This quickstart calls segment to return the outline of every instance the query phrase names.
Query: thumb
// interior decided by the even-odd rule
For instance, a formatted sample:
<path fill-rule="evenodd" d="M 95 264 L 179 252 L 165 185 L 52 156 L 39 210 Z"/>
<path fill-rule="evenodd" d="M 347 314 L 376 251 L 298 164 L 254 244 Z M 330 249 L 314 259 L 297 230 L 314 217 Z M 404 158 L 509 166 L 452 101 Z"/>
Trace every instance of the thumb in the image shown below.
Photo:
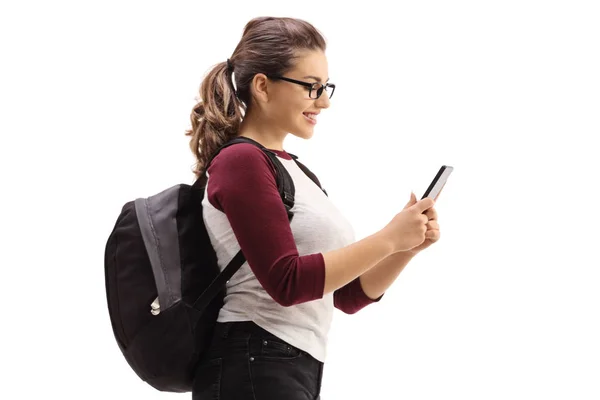
<path fill-rule="evenodd" d="M 416 195 L 411 190 L 411 195 L 410 199 L 406 205 L 405 204 L 405 209 L 412 206 L 417 202 L 416 197 Z"/>
<path fill-rule="evenodd" d="M 435 202 L 434 200 L 428 197 L 419 201 L 412 206 L 413 207 L 420 213 L 422 213 L 434 206 Z"/>

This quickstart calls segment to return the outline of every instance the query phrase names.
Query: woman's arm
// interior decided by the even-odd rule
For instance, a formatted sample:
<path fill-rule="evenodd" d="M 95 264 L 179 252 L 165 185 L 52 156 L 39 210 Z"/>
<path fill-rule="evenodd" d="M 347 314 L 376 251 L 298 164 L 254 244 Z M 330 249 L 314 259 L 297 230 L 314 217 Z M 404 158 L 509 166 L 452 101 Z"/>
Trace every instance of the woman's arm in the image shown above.
<path fill-rule="evenodd" d="M 414 257 L 411 252 L 398 252 L 388 257 L 373 268 L 361 275 L 360 278 L 361 285 L 365 293 L 369 298 L 376 299 L 380 298 L 385 292 L 394 282 L 406 266 Z"/>
<path fill-rule="evenodd" d="M 208 200 L 215 208 L 225 213 L 250 267 L 261 284 L 273 299 L 283 306 L 289 306 L 322 298 L 324 294 L 331 293 L 356 279 L 394 252 L 394 244 L 383 230 L 343 248 L 329 252 L 299 256 L 287 215 L 276 185 L 275 174 L 268 158 L 261 150 L 250 144 L 239 144 L 225 149 L 213 160 L 208 170 Z"/>
<path fill-rule="evenodd" d="M 335 291 L 334 296 L 334 301 L 335 307 L 347 314 L 354 314 L 370 304 L 380 301 L 386 291 L 397 278 L 404 268 L 414 256 L 411 252 L 398 252 L 389 256 L 359 277 L 343 287 Z"/>

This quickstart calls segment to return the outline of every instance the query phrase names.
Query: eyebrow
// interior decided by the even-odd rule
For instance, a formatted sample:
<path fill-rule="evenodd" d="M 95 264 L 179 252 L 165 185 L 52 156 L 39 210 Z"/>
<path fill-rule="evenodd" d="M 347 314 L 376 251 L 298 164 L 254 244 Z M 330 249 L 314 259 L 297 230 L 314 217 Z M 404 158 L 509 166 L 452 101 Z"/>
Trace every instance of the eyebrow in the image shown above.
<path fill-rule="evenodd" d="M 304 76 L 303 79 L 313 79 L 317 81 L 318 82 L 322 82 L 321 78 L 314 76 Z M 328 82 L 330 78 L 328 78 L 326 82 Z"/>

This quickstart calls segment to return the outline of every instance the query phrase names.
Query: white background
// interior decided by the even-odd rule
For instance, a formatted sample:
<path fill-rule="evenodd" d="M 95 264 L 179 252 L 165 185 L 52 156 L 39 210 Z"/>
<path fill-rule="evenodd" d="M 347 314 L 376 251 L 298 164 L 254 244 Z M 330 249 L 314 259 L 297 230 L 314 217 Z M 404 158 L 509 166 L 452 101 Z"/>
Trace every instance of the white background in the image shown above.
<path fill-rule="evenodd" d="M 437 204 L 442 240 L 412 261 L 380 303 L 352 316 L 336 313 L 323 385 L 323 399 L 600 399 L 600 281 L 598 247 L 598 164 L 600 119 L 600 14 L 594 1 L 486 1 L 319 2 L 147 1 L 2 2 L 0 9 L 2 228 L 1 392 L 4 399 L 62 398 L 67 399 L 180 399 L 192 396 L 160 393 L 139 380 L 126 363 L 113 338 L 107 311 L 103 267 L 104 245 L 123 204 L 136 197 L 149 196 L 173 184 L 192 181 L 192 157 L 185 132 L 204 72 L 231 55 L 248 19 L 263 15 L 300 17 L 311 21 L 327 37 L 331 81 L 338 85 L 331 108 L 322 114 L 314 138 L 306 142 L 290 137 L 285 145 L 319 175 L 332 199 L 353 223 L 359 239 L 381 229 L 405 204 L 412 190 L 420 196 L 442 163 L 456 167 Z"/>

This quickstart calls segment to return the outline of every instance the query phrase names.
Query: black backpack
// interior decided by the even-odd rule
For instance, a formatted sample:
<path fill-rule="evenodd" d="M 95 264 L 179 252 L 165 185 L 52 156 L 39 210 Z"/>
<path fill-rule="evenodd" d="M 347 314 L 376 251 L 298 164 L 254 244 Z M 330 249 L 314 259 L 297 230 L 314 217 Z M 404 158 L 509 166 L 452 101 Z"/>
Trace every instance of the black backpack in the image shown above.
<path fill-rule="evenodd" d="M 218 314 L 223 304 L 226 283 L 246 260 L 241 251 L 232 259 L 223 272 L 219 271 L 216 254 L 212 246 L 202 218 L 202 201 L 207 180 L 205 173 L 192 185 L 178 184 L 148 198 L 139 198 L 124 205 L 105 247 L 105 281 L 109 315 L 116 341 L 127 362 L 139 377 L 157 390 L 169 392 L 189 392 L 192 388 L 195 366 L 210 342 Z M 276 170 L 277 186 L 291 222 L 295 191 L 292 179 L 275 154 L 251 139 L 238 137 L 221 146 L 213 158 L 225 147 L 239 143 L 250 143 L 256 145 L 268 156 Z M 292 155 L 291 155 L 301 169 L 320 187 L 319 179 Z"/>

